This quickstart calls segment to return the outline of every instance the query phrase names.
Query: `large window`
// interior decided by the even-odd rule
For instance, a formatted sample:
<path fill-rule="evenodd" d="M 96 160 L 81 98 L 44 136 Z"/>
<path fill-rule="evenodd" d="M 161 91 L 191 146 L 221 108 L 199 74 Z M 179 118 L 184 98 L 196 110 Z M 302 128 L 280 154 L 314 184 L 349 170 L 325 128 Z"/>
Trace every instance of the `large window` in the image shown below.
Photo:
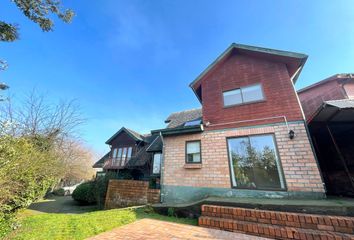
<path fill-rule="evenodd" d="M 229 106 L 236 105 L 264 100 L 264 97 L 262 88 L 261 84 L 255 84 L 257 85 L 253 85 L 244 87 L 237 89 L 232 90 L 223 92 L 223 96 L 224 104 L 225 107 Z"/>
<path fill-rule="evenodd" d="M 161 158 L 162 154 L 160 153 L 156 153 L 154 154 L 153 163 L 153 174 L 160 174 L 161 162 Z"/>
<path fill-rule="evenodd" d="M 231 179 L 233 187 L 251 189 L 278 190 L 285 189 L 285 186 L 281 170 L 273 135 L 269 134 L 267 135 L 258 135 L 245 137 L 231 138 L 228 139 L 229 158 L 231 170 Z"/>
<path fill-rule="evenodd" d="M 201 163 L 201 150 L 200 141 L 188 141 L 190 142 L 186 142 L 186 163 Z"/>

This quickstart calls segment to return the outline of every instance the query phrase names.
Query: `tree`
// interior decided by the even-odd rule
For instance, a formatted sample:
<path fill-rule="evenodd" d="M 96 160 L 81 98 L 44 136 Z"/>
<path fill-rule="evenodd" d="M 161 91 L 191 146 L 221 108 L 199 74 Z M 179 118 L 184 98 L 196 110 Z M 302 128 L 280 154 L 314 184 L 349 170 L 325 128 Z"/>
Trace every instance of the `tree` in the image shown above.
<path fill-rule="evenodd" d="M 54 24 L 53 20 L 49 17 L 53 14 L 66 23 L 70 23 L 74 15 L 73 11 L 69 9 L 63 10 L 61 8 L 61 0 L 12 0 L 12 2 L 16 4 L 19 10 L 29 19 L 39 25 L 42 30 L 46 32 L 53 30 Z M 12 42 L 19 38 L 19 29 L 17 24 L 9 23 L 0 20 L 0 41 Z"/>
<path fill-rule="evenodd" d="M 83 180 L 90 180 L 94 176 L 95 172 L 92 167 L 95 157 L 95 153 L 83 143 L 77 140 L 66 140 L 61 148 L 61 157 L 64 168 L 64 174 L 61 179 L 61 183 L 63 186 L 68 185 L 72 185 L 77 183 Z"/>

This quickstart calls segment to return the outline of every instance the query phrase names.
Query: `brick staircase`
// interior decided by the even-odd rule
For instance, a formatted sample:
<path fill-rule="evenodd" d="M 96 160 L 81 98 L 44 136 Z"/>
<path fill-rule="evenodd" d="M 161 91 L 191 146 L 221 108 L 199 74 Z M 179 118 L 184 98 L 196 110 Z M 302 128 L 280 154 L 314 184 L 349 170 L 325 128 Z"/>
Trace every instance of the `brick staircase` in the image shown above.
<path fill-rule="evenodd" d="M 201 214 L 199 218 L 199 226 L 229 231 L 238 232 L 276 239 L 302 239 L 306 240 L 327 239 L 354 239 L 354 217 L 331 216 L 284 212 L 262 210 L 220 206 L 210 205 L 202 205 Z"/>

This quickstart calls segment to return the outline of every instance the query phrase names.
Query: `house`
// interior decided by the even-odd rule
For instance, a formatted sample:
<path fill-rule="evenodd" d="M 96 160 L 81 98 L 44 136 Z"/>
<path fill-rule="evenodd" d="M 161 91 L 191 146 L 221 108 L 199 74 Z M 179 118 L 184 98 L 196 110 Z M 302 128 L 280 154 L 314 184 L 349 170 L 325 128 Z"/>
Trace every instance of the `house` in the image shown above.
<path fill-rule="evenodd" d="M 353 126 L 354 120 L 354 74 L 337 74 L 333 76 L 304 88 L 298 91 L 298 93 L 306 118 L 308 126 L 318 158 L 320 167 L 327 190 L 327 195 L 341 195 L 353 197 L 354 193 L 354 138 L 353 140 L 354 130 Z"/>
<path fill-rule="evenodd" d="M 152 181 L 154 185 L 159 185 L 161 152 L 162 150 L 162 144 L 160 136 L 156 134 L 150 134 L 144 135 L 127 128 L 123 127 L 105 142 L 110 146 L 110 151 L 94 164 L 93 167 L 102 167 L 105 173 L 117 173 L 117 178 Z"/>
<path fill-rule="evenodd" d="M 152 131 L 152 135 L 161 135 L 163 146 L 163 157 L 161 163 L 161 201 L 165 203 L 183 203 L 198 200 L 210 196 L 233 197 L 286 198 L 323 198 L 325 194 L 324 186 L 313 149 L 300 103 L 294 85 L 307 59 L 306 55 L 297 53 L 236 44 L 232 44 L 204 71 L 189 85 L 202 105 L 202 109 L 195 109 L 171 114 L 166 120 L 168 124 L 166 128 Z"/>

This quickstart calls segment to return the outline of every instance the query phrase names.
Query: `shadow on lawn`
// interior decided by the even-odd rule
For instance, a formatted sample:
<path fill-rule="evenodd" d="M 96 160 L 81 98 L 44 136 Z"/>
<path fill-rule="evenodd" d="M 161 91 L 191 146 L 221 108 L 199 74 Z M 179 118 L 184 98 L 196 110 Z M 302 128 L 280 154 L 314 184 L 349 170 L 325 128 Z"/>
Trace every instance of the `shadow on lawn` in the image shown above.
<path fill-rule="evenodd" d="M 31 204 L 28 208 L 28 209 L 44 213 L 66 213 L 77 214 L 95 211 L 96 210 L 98 210 L 97 206 L 93 205 L 85 206 L 80 204 L 73 200 L 71 196 L 52 196 L 45 199 L 35 203 Z"/>

